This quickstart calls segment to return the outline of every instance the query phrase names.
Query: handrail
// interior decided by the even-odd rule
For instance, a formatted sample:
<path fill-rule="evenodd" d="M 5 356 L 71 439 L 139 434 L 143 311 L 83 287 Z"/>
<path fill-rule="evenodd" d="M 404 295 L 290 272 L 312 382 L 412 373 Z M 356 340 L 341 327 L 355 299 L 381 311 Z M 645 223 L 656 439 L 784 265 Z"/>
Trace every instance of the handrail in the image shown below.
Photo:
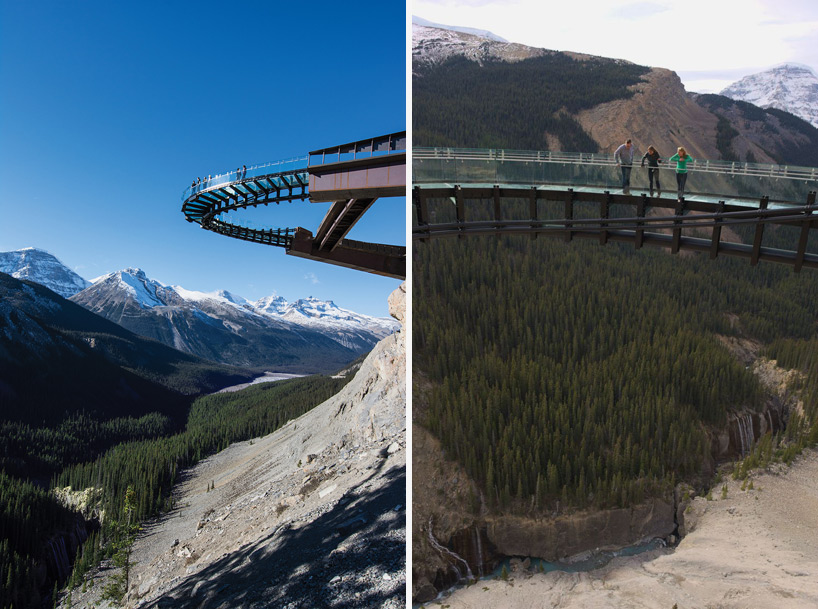
<path fill-rule="evenodd" d="M 603 166 L 615 166 L 616 162 L 612 153 L 585 153 L 554 151 L 536 151 L 501 149 L 431 148 L 423 147 L 414 147 L 412 153 L 413 161 L 437 159 L 456 160 L 539 163 L 554 163 Z M 753 163 L 703 159 L 693 159 L 688 165 L 688 172 L 711 173 L 726 175 L 736 175 L 797 180 L 818 181 L 818 169 L 809 167 Z M 659 169 L 673 169 L 672 164 L 666 163 Z M 635 157 L 633 165 L 637 165 Z"/>
<path fill-rule="evenodd" d="M 185 201 L 191 197 L 212 189 L 250 178 L 272 175 L 285 174 L 302 174 L 306 180 L 308 156 L 304 155 L 280 161 L 274 161 L 249 167 L 245 170 L 225 172 L 205 179 L 199 184 L 192 185 L 183 191 L 181 199 Z"/>

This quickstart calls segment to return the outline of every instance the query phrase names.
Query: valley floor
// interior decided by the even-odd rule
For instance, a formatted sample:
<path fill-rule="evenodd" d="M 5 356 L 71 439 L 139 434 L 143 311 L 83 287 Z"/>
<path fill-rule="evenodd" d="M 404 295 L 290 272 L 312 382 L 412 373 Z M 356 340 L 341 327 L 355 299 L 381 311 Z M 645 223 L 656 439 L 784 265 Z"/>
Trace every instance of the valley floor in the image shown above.
<path fill-rule="evenodd" d="M 544 608 L 576 609 L 590 607 L 601 609 L 643 608 L 656 609 L 691 609 L 695 608 L 726 609 L 773 607 L 780 609 L 813 609 L 818 606 L 818 451 L 806 451 L 791 467 L 778 465 L 752 476 L 754 489 L 741 491 L 741 482 L 729 480 L 726 498 L 722 499 L 721 486 L 714 489 L 712 501 L 696 497 L 686 517 L 689 532 L 676 549 L 656 551 L 628 558 L 617 558 L 601 569 L 585 573 L 532 573 L 518 567 L 508 580 L 480 581 L 439 601 L 425 604 L 427 608 L 474 609 L 488 607 L 537 609 Z"/>

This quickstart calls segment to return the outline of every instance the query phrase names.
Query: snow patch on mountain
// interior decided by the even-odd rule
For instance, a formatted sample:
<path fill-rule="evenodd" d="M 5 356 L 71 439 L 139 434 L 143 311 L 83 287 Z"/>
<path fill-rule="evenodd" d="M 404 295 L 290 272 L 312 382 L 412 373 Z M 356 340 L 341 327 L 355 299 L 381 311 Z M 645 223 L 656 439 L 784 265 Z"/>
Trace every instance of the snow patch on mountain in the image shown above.
<path fill-rule="evenodd" d="M 121 288 L 133 298 L 138 304 L 144 308 L 149 308 L 165 304 L 157 295 L 157 287 L 165 287 L 158 283 L 149 279 L 141 269 L 135 268 L 130 268 L 113 274 L 113 276 Z"/>
<path fill-rule="evenodd" d="M 413 26 L 415 25 L 441 29 L 456 32 L 464 33 L 499 42 L 508 42 L 507 40 L 487 30 L 458 26 L 454 26 L 435 23 L 413 15 L 412 20 Z"/>
<path fill-rule="evenodd" d="M 258 300 L 252 305 L 256 310 L 268 315 L 277 316 L 282 316 L 286 311 L 289 304 L 283 297 L 272 295 Z"/>
<path fill-rule="evenodd" d="M 194 303 L 214 303 L 246 309 L 251 305 L 247 300 L 240 296 L 235 295 L 225 290 L 220 290 L 212 292 L 205 292 L 189 290 L 177 285 L 172 285 L 171 289 L 187 302 Z"/>
<path fill-rule="evenodd" d="M 17 279 L 29 280 L 44 286 L 66 298 L 72 296 L 92 284 L 67 267 L 52 254 L 40 249 L 30 247 L 14 251 L 0 252 L 0 272 L 6 273 Z"/>
<path fill-rule="evenodd" d="M 737 100 L 745 101 L 764 108 L 775 108 L 789 112 L 818 127 L 818 77 L 813 69 L 805 65 L 793 63 L 785 63 L 765 71 L 747 76 L 723 89 L 720 94 Z"/>

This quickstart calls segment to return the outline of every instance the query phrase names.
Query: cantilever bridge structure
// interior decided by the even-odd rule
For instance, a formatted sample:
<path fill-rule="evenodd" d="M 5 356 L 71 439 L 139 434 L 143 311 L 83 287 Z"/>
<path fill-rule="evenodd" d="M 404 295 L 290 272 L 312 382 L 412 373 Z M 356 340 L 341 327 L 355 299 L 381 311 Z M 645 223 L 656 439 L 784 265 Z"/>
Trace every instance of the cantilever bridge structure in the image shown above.
<path fill-rule="evenodd" d="M 753 266 L 761 260 L 789 264 L 798 272 L 803 267 L 818 267 L 818 206 L 816 202 L 818 168 L 702 160 L 688 163 L 689 174 L 686 193 L 678 199 L 674 170 L 665 165 L 658 171 L 662 187 L 661 196 L 649 196 L 647 168 L 633 165 L 629 195 L 622 192 L 620 172 L 612 155 L 562 152 L 431 148 L 414 148 L 412 186 L 413 221 L 412 237 L 415 242 L 446 236 L 525 234 L 535 239 L 538 235 L 558 236 L 569 242 L 575 238 L 596 239 L 602 244 L 612 241 L 667 248 L 673 253 L 686 250 L 708 253 L 711 259 L 721 255 L 747 257 Z M 775 247 L 764 244 L 765 234 Z"/>
<path fill-rule="evenodd" d="M 193 184 L 184 191 L 182 210 L 187 220 L 215 233 L 242 240 L 284 248 L 288 254 L 400 279 L 406 277 L 406 247 L 402 246 L 356 241 L 345 238 L 355 224 L 379 197 L 405 196 L 406 187 L 406 135 L 405 131 L 312 151 L 306 156 L 252 167 L 215 176 L 200 184 Z M 332 203 L 315 234 L 304 228 L 251 228 L 227 220 L 229 213 L 237 210 L 301 200 L 313 203 Z M 402 212 L 397 217 L 402 224 L 405 216 Z"/>

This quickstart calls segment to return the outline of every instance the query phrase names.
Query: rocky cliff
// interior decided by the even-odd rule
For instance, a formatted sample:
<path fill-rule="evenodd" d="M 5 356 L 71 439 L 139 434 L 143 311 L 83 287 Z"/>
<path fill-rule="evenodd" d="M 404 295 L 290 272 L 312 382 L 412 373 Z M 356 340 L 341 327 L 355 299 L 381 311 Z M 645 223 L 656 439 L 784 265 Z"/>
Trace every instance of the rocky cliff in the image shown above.
<path fill-rule="evenodd" d="M 412 547 L 413 558 L 412 595 L 414 602 L 425 602 L 432 599 L 441 591 L 470 576 L 478 577 L 492 571 L 500 559 L 510 556 L 530 556 L 555 561 L 604 547 L 623 547 L 647 538 L 671 536 L 676 528 L 674 505 L 658 499 L 631 508 L 583 512 L 553 516 L 538 515 L 526 516 L 485 513 L 478 498 L 479 491 L 460 465 L 447 458 L 438 441 L 419 425 L 413 425 L 413 504 Z"/>
<path fill-rule="evenodd" d="M 665 158 L 675 153 L 678 146 L 684 146 L 694 158 L 718 159 L 719 155 L 715 140 L 717 117 L 697 104 L 688 94 L 676 73 L 663 68 L 653 68 L 643 79 L 641 83 L 632 88 L 634 95 L 628 99 L 617 100 L 580 112 L 577 118 L 582 126 L 598 143 L 603 151 L 611 153 L 628 138 L 632 138 L 639 152 L 644 153 L 649 145 L 653 145 Z"/>

